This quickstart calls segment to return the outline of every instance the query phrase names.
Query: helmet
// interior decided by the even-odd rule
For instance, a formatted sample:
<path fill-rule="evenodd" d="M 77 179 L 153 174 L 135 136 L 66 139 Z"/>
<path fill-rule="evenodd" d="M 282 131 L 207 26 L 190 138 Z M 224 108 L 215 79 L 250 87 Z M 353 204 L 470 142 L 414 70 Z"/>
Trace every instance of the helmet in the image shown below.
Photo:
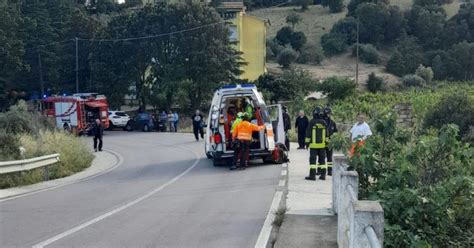
<path fill-rule="evenodd" d="M 239 118 L 243 118 L 244 117 L 244 113 L 240 112 L 238 113 L 237 114 L 238 119 Z"/>
<path fill-rule="evenodd" d="M 327 115 L 332 113 L 332 111 L 330 107 L 325 107 L 323 111 L 324 115 L 327 116 Z"/>
<path fill-rule="evenodd" d="M 322 108 L 320 106 L 316 106 L 314 110 L 313 111 L 313 118 L 317 118 L 321 116 L 322 114 Z"/>

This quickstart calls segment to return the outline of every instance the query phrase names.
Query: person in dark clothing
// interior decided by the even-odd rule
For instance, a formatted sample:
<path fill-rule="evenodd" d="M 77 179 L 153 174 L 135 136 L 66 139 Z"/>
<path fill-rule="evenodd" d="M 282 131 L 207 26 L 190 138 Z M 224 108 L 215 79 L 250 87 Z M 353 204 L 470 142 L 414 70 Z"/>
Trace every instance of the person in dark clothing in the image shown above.
<path fill-rule="evenodd" d="M 327 124 L 327 143 L 331 142 L 330 141 L 331 136 L 338 131 L 337 128 L 336 124 L 331 118 L 332 112 L 331 108 L 327 107 L 323 109 L 323 117 L 325 121 Z M 327 146 L 326 147 L 326 161 L 329 176 L 332 176 L 332 170 L 333 160 L 332 162 L 333 156 L 333 150 Z M 317 171 L 317 175 L 320 175 L 321 171 Z"/>
<path fill-rule="evenodd" d="M 313 112 L 313 119 L 309 123 L 307 128 L 305 142 L 306 148 L 309 148 L 310 152 L 310 167 L 309 176 L 304 178 L 307 180 L 316 180 L 316 171 L 317 169 L 321 171 L 319 179 L 325 180 L 326 172 L 326 163 L 325 159 L 326 143 L 326 129 L 327 125 L 323 118 L 323 113 L 322 109 L 318 105 Z"/>
<path fill-rule="evenodd" d="M 290 145 L 289 134 L 288 132 L 291 128 L 291 121 L 289 113 L 288 115 L 288 110 L 287 106 L 283 106 L 283 119 L 285 135 L 285 145 L 288 151 L 290 150 Z"/>
<path fill-rule="evenodd" d="M 199 133 L 202 140 L 203 139 L 204 139 L 203 121 L 203 115 L 199 113 L 201 112 L 198 110 L 196 110 L 195 114 L 192 116 L 193 130 L 195 137 L 196 141 L 199 141 Z"/>
<path fill-rule="evenodd" d="M 305 137 L 307 128 L 309 123 L 309 119 L 305 116 L 305 114 L 303 110 L 301 110 L 299 111 L 299 115 L 297 118 L 295 123 L 295 127 L 298 131 L 298 142 L 299 146 L 298 149 L 305 149 Z"/>
<path fill-rule="evenodd" d="M 98 119 L 97 118 L 92 129 L 92 132 L 94 144 L 94 150 L 95 152 L 100 151 L 102 151 L 103 141 L 102 136 L 103 138 L 103 127 L 100 120 Z"/>

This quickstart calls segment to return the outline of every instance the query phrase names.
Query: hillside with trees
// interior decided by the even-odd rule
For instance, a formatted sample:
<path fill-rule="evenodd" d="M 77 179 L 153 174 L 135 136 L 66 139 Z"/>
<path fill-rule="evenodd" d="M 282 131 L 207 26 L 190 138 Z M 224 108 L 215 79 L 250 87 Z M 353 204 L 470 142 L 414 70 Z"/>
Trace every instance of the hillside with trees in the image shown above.
<path fill-rule="evenodd" d="M 6 1 L 0 4 L 0 40 L 2 46 L 0 50 L 0 109 L 4 109 L 19 98 L 36 99 L 52 94 L 70 94 L 76 91 L 76 46 L 77 44 L 78 87 L 81 92 L 99 92 L 107 95 L 113 108 L 117 108 L 124 104 L 124 96 L 129 95 L 136 96 L 137 104 L 142 107 L 149 105 L 169 108 L 173 104 L 178 103 L 184 108 L 201 105 L 217 86 L 233 79 L 240 74 L 239 65 L 243 63 L 228 38 L 228 29 L 215 9 L 201 4 L 184 4 L 170 5 L 164 4 L 148 5 L 142 8 L 129 8 L 131 3 L 123 5 L 118 5 L 111 2 L 100 2 L 95 6 L 76 5 L 68 1 L 47 2 L 37 1 L 20 1 L 16 3 Z"/>

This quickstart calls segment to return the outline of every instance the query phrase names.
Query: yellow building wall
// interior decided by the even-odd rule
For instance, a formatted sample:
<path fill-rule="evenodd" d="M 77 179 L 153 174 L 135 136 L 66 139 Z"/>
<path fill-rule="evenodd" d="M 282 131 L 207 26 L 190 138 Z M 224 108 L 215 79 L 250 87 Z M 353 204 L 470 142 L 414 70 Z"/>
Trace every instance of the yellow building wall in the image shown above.
<path fill-rule="evenodd" d="M 265 22 L 255 17 L 246 15 L 241 12 L 237 16 L 233 21 L 233 24 L 237 26 L 238 40 L 237 49 L 242 52 L 243 52 L 242 57 L 247 64 L 240 68 L 245 72 L 240 77 L 241 79 L 256 80 L 258 77 L 266 72 L 265 58 L 266 56 L 266 29 Z"/>

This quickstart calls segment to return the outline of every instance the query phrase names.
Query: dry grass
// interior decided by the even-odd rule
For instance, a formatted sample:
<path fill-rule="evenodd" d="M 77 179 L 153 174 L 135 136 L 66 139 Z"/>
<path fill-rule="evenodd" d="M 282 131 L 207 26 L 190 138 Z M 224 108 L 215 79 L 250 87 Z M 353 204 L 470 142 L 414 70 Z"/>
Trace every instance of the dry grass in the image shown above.
<path fill-rule="evenodd" d="M 52 179 L 65 177 L 81 171 L 90 166 L 94 157 L 90 150 L 84 142 L 84 140 L 82 140 L 73 135 L 65 133 L 61 131 L 47 131 L 41 130 L 37 136 L 35 136 L 28 134 L 23 134 L 19 136 L 20 145 L 26 149 L 25 158 L 29 158 L 51 154 L 59 153 L 61 161 L 53 165 L 49 166 L 49 178 Z M 21 185 L 25 185 L 39 182 L 43 180 L 43 168 L 39 168 L 28 172 L 6 174 L 0 176 L 0 188 L 6 188 Z"/>
<path fill-rule="evenodd" d="M 326 9 L 319 5 L 315 6 L 309 6 L 308 10 L 302 13 L 297 6 L 265 9 L 257 10 L 249 12 L 248 14 L 258 17 L 264 20 L 269 20 L 270 25 L 267 28 L 267 38 L 273 38 L 282 27 L 287 26 L 286 22 L 286 18 L 290 13 L 295 12 L 299 14 L 302 18 L 302 21 L 296 25 L 295 30 L 304 32 L 307 37 L 309 43 L 319 45 L 321 36 L 326 33 L 329 32 L 333 25 L 339 20 L 345 17 L 346 12 L 333 14 L 329 12 L 327 8 Z"/>
<path fill-rule="evenodd" d="M 296 66 L 300 67 L 310 72 L 313 78 L 318 80 L 333 76 L 347 77 L 355 79 L 356 69 L 356 59 L 350 55 L 350 52 L 342 55 L 326 58 L 323 60 L 322 64 L 318 66 L 298 64 Z M 394 87 L 400 83 L 400 78 L 385 72 L 385 68 L 384 65 L 376 65 L 359 63 L 359 84 L 360 88 L 365 88 L 367 78 L 369 74 L 373 72 L 384 78 L 385 82 L 387 82 L 389 87 Z M 270 73 L 281 73 L 282 69 L 277 63 L 267 63 L 267 68 Z"/>
<path fill-rule="evenodd" d="M 459 9 L 461 4 L 460 0 L 454 0 L 453 3 L 449 4 L 443 5 L 443 7 L 445 10 L 448 17 L 449 18 L 453 16 L 457 13 Z M 392 0 L 389 2 L 393 5 L 399 6 L 401 10 L 407 10 L 411 8 L 413 4 L 413 0 Z"/>

